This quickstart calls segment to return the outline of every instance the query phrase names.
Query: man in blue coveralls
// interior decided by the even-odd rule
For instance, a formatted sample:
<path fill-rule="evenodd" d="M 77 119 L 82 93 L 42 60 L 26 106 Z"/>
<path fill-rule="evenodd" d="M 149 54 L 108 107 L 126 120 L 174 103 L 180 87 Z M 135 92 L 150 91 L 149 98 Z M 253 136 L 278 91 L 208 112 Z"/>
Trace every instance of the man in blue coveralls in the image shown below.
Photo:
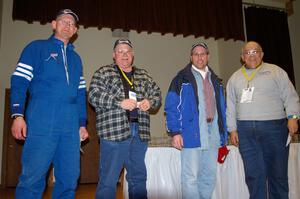
<path fill-rule="evenodd" d="M 16 139 L 25 140 L 22 157 L 22 172 L 20 176 L 15 195 L 17 199 L 34 199 L 42 198 L 43 191 L 45 187 L 47 171 L 52 163 L 54 167 L 55 181 L 52 198 L 74 198 L 80 170 L 80 141 L 84 140 L 89 137 L 86 128 L 86 87 L 83 75 L 81 57 L 74 51 L 74 47 L 69 41 L 73 35 L 77 32 L 77 23 L 79 19 L 77 15 L 69 9 L 65 9 L 59 11 L 55 19 L 51 23 L 54 33 L 48 40 L 36 40 L 27 45 L 24 49 L 17 64 L 16 68 L 11 77 L 11 97 L 10 102 L 12 117 L 14 118 L 12 126 L 12 134 Z M 28 103 L 25 113 L 25 100 L 28 92 Z"/>

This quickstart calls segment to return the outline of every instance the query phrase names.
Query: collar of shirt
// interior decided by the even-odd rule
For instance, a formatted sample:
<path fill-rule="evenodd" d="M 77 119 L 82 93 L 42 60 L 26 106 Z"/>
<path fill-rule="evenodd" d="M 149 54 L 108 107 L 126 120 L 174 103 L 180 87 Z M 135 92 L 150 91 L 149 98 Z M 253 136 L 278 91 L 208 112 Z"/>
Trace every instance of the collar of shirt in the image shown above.
<path fill-rule="evenodd" d="M 201 70 L 197 68 L 197 67 L 192 64 L 192 68 L 196 71 L 200 73 L 203 79 L 205 79 L 206 76 L 208 72 L 209 71 L 207 66 L 205 66 L 204 70 Z"/>

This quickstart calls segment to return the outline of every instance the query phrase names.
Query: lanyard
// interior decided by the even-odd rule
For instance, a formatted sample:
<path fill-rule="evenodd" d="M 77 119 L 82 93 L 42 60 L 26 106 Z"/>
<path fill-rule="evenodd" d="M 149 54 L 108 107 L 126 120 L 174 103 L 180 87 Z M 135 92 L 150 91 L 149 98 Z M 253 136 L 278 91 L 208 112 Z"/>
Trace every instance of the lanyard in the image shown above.
<path fill-rule="evenodd" d="M 247 84 L 247 88 L 249 88 L 249 83 L 254 77 L 258 71 L 261 67 L 260 66 L 256 68 L 254 72 L 250 75 L 250 77 L 247 75 L 246 70 L 244 65 L 242 68 L 243 69 L 241 69 L 243 74 L 248 81 Z"/>
<path fill-rule="evenodd" d="M 120 70 L 122 75 L 126 81 L 127 81 L 131 88 L 133 88 L 133 78 L 131 78 L 131 82 L 129 79 L 120 67 L 118 65 L 119 70 Z"/>

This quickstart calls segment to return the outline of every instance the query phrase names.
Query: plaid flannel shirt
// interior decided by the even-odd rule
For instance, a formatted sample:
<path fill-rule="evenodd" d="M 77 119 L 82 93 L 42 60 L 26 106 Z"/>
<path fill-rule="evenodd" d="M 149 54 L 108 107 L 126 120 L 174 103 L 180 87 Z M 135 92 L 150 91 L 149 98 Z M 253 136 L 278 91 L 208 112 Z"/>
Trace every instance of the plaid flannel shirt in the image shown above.
<path fill-rule="evenodd" d="M 118 70 L 115 64 L 105 66 L 101 67 L 93 74 L 89 90 L 89 101 L 96 111 L 96 126 L 99 137 L 105 139 L 112 141 L 122 141 L 128 139 L 131 135 L 128 118 L 127 117 L 126 110 L 122 109 L 120 105 L 125 98 L 124 87 Z M 134 73 L 134 86 L 137 97 L 137 101 L 140 101 L 144 99 L 149 99 L 151 107 L 150 110 L 154 110 L 159 108 L 161 104 L 161 92 L 158 86 L 149 75 L 146 70 L 137 68 L 135 66 Z M 138 108 L 139 134 L 142 141 L 150 141 L 150 118 L 149 111 L 140 111 Z"/>

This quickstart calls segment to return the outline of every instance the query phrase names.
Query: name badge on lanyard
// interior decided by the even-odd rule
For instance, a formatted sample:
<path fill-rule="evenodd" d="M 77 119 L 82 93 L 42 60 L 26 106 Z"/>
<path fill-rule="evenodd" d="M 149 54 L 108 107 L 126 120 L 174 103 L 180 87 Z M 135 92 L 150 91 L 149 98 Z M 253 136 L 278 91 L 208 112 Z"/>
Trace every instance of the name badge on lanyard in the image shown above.
<path fill-rule="evenodd" d="M 243 89 L 241 98 L 240 103 L 251 103 L 253 100 L 254 87 L 248 87 Z"/>
<path fill-rule="evenodd" d="M 260 65 L 255 69 L 254 73 L 253 71 L 250 77 L 249 77 L 246 72 L 245 66 L 243 66 L 241 70 L 243 74 L 247 80 L 248 81 L 247 84 L 247 88 L 245 88 L 242 90 L 242 94 L 241 98 L 240 103 L 251 103 L 253 100 L 254 87 L 249 87 L 249 82 L 255 77 L 256 73 L 260 70 L 261 66 Z"/>
<path fill-rule="evenodd" d="M 137 101 L 136 93 L 132 91 L 129 91 L 129 99 L 133 99 L 133 100 Z"/>

